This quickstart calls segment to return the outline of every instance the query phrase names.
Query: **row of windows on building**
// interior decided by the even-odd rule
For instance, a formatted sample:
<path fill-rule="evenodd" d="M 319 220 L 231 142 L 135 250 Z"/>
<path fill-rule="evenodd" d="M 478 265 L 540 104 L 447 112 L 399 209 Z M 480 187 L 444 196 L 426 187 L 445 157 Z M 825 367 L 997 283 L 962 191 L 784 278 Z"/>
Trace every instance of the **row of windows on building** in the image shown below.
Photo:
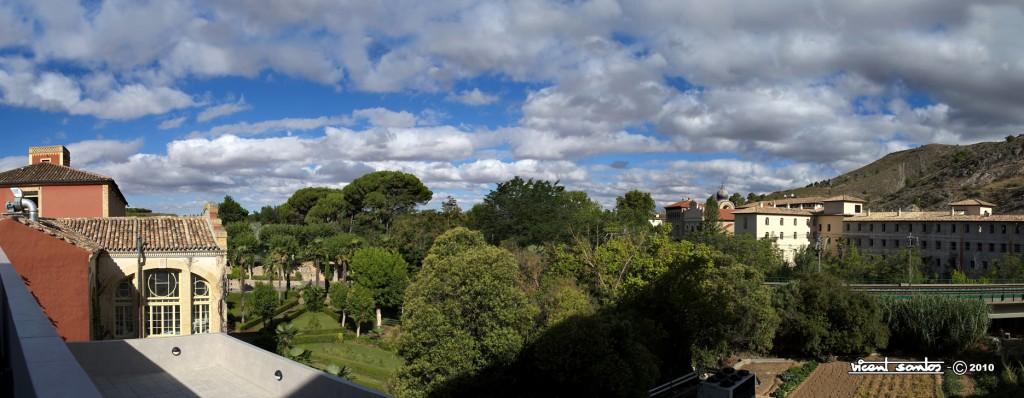
<path fill-rule="evenodd" d="M 779 232 L 778 234 L 778 238 L 781 239 L 786 239 L 785 232 Z M 771 238 L 775 236 L 769 233 L 770 232 L 765 232 L 764 237 L 765 238 Z M 794 239 L 798 239 L 799 233 L 797 232 L 793 232 L 792 234 L 792 238 Z M 810 232 L 806 232 L 805 231 L 804 236 L 805 240 L 810 238 Z"/>
<path fill-rule="evenodd" d="M 944 233 L 957 233 L 958 229 L 961 233 L 970 234 L 973 230 L 980 234 L 986 231 L 985 224 L 988 224 L 987 231 L 991 234 L 1006 234 L 1011 230 L 1018 235 L 1024 232 L 1024 226 L 1020 223 L 1016 223 L 1012 226 L 1007 224 L 985 223 L 972 224 L 968 223 L 961 223 L 959 228 L 957 228 L 957 223 L 918 223 L 915 229 L 915 223 L 863 223 L 856 223 L 856 232 L 863 232 L 866 228 L 868 232 L 874 232 L 877 224 L 881 232 L 887 232 L 887 228 L 893 232 Z M 851 232 L 851 223 L 846 223 L 845 228 L 846 232 Z M 891 224 L 891 228 L 886 226 Z"/>
<path fill-rule="evenodd" d="M 192 315 L 191 333 L 209 333 L 211 295 L 208 282 L 197 275 L 191 274 L 192 303 L 180 303 L 179 290 L 179 272 L 171 270 L 146 271 L 146 298 L 144 320 L 145 336 L 168 336 L 181 334 L 181 308 L 188 305 Z M 136 312 L 134 287 L 130 278 L 126 278 L 119 283 L 115 296 L 114 314 L 115 322 L 114 337 L 137 337 L 136 324 Z"/>
<path fill-rule="evenodd" d="M 972 251 L 972 246 L 974 251 L 981 252 L 985 251 L 986 247 L 988 252 L 996 252 L 1005 253 L 1009 252 L 1010 246 L 1006 243 L 1001 243 L 997 245 L 996 243 L 970 242 L 964 242 L 962 247 L 964 251 Z M 881 248 L 889 247 L 899 248 L 901 244 L 901 240 L 895 239 L 877 239 Z M 857 247 L 875 247 L 876 239 L 865 239 L 858 238 L 854 240 Z M 931 247 L 935 250 L 943 250 L 943 241 L 933 241 Z M 947 246 L 950 251 L 954 251 L 958 250 L 958 241 L 949 241 Z M 929 250 L 929 241 L 925 240 L 920 240 L 920 248 L 923 250 Z M 1018 243 L 1012 246 L 1013 252 L 1017 253 L 1021 253 L 1022 249 L 1022 245 Z"/>

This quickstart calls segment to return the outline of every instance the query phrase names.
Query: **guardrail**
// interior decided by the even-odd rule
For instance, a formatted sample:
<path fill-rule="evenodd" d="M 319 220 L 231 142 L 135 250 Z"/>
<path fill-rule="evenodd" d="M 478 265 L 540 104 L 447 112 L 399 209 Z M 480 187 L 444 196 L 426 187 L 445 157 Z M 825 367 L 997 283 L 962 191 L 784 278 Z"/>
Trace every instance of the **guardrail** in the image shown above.
<path fill-rule="evenodd" d="M 99 391 L 74 357 L 49 320 L 26 287 L 21 278 L 0 248 L 0 396 L 13 397 L 101 397 Z"/>

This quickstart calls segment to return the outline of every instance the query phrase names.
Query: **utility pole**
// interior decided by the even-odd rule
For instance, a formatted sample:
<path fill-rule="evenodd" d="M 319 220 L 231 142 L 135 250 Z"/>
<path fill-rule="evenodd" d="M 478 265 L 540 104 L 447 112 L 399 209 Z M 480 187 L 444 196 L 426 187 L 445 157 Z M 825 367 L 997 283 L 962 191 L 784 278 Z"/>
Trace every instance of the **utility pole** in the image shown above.
<path fill-rule="evenodd" d="M 913 249 L 916 245 L 914 244 L 920 239 L 911 233 L 907 237 L 907 242 L 908 264 L 908 285 L 912 283 L 912 271 Z"/>

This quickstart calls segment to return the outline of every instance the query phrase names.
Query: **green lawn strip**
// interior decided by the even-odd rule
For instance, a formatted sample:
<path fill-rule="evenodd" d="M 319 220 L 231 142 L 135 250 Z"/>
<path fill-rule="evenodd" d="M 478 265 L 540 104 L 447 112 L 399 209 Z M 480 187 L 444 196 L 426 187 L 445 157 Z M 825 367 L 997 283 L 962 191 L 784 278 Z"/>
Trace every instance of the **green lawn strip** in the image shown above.
<path fill-rule="evenodd" d="M 321 330 L 340 329 L 341 326 L 337 319 L 326 313 L 320 312 L 306 312 L 296 318 L 291 323 L 303 333 L 317 333 Z M 315 318 L 319 323 L 318 329 L 310 329 L 310 322 L 314 320 Z"/>
<path fill-rule="evenodd" d="M 361 342 L 347 341 L 342 342 L 299 344 L 297 346 L 310 350 L 314 361 L 326 365 L 331 363 L 342 366 L 347 366 L 352 372 L 357 382 L 375 388 L 383 390 L 384 383 L 390 378 L 398 367 L 403 363 L 402 359 L 395 354 Z"/>

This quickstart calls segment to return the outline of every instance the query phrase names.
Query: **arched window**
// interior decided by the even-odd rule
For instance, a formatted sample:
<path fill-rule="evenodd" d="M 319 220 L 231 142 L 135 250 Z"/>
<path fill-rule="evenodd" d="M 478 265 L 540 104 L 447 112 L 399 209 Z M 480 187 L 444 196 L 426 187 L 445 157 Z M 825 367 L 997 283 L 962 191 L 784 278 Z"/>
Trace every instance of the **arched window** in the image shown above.
<path fill-rule="evenodd" d="M 146 328 L 146 336 L 181 335 L 179 292 L 179 276 L 176 270 L 156 270 L 146 271 Z"/>
<path fill-rule="evenodd" d="M 192 274 L 192 303 L 191 307 L 192 315 L 192 326 L 191 331 L 193 334 L 202 333 L 209 333 L 210 313 L 210 287 L 208 282 L 198 275 Z"/>
<path fill-rule="evenodd" d="M 128 338 L 137 337 L 136 326 L 136 308 L 134 303 L 135 290 L 130 277 L 120 280 L 115 291 L 114 306 L 114 335 L 118 338 Z"/>

